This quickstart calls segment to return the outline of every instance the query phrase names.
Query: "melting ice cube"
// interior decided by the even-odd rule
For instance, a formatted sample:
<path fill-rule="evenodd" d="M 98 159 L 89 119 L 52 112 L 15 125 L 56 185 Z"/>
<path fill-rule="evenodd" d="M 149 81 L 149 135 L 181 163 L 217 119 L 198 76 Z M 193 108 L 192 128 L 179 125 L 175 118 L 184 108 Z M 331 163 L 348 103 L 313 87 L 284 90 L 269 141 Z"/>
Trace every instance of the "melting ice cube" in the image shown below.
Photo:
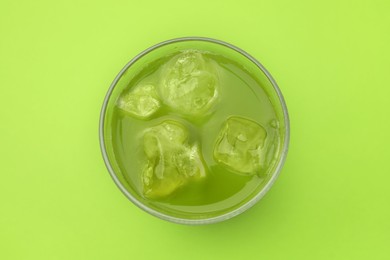
<path fill-rule="evenodd" d="M 239 117 L 234 116 L 227 119 L 220 132 L 214 148 L 214 159 L 229 169 L 242 174 L 248 175 L 252 175 L 258 172 L 261 168 L 261 157 L 264 156 L 262 150 L 267 134 L 265 129 L 254 121 Z"/>
<path fill-rule="evenodd" d="M 188 140 L 188 130 L 182 125 L 175 121 L 165 121 L 160 124 L 146 130 L 143 139 L 144 151 L 147 158 L 147 162 L 142 174 L 142 178 L 145 196 L 151 198 L 159 198 L 168 196 L 180 187 L 192 180 L 199 179 L 205 176 L 205 170 L 199 149 L 197 145 L 189 145 Z"/>
<path fill-rule="evenodd" d="M 164 67 L 161 74 L 161 80 L 159 88 L 162 99 L 167 105 L 184 114 L 193 115 L 200 115 L 207 111 L 215 102 L 218 96 L 218 77 L 216 67 L 216 63 L 211 60 L 205 58 L 203 54 L 198 51 L 193 50 L 189 51 L 186 51 L 173 57 Z"/>
<path fill-rule="evenodd" d="M 117 104 L 119 108 L 125 111 L 131 115 L 138 118 L 145 119 L 149 117 L 157 111 L 161 106 L 160 102 L 155 86 L 151 84 L 144 84 L 140 83 L 135 87 L 128 92 L 123 94 L 119 99 Z"/>

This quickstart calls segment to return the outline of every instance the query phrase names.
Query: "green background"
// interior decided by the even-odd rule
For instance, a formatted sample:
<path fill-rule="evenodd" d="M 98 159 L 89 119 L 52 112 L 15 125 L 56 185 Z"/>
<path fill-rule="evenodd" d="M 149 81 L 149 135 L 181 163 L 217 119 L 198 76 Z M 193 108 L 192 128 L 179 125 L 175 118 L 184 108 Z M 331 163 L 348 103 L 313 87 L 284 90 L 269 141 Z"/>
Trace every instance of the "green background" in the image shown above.
<path fill-rule="evenodd" d="M 207 1 L 21 1 L 1 0 L 0 8 L 0 259 L 390 259 L 390 139 L 390 71 L 390 2 L 386 0 L 360 1 Z M 98 126 L 99 114 L 105 93 L 119 70 L 136 54 L 155 43 L 180 36 L 205 36 L 227 41 L 245 50 L 261 61 L 278 82 L 287 102 L 291 119 L 291 138 L 289 155 L 280 177 L 263 200 L 247 212 L 229 221 L 207 226 L 186 226 L 165 222 L 143 212 L 127 200 L 113 183 L 103 163 L 98 142 Z"/>

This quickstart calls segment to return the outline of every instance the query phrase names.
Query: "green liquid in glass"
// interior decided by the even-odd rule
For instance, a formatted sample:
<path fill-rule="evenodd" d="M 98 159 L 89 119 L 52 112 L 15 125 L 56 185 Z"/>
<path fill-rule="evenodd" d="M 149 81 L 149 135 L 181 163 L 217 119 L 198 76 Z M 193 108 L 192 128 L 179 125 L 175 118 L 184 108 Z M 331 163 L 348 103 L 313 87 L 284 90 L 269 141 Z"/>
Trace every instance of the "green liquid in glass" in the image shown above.
<path fill-rule="evenodd" d="M 159 104 L 160 108 L 148 111 L 144 116 L 135 116 L 118 107 L 119 96 L 115 106 L 112 110 L 109 122 L 106 126 L 111 134 L 110 147 L 118 167 L 130 193 L 142 203 L 153 209 L 171 216 L 190 219 L 208 218 L 220 215 L 233 210 L 247 202 L 264 187 L 271 176 L 280 157 L 280 149 L 283 136 L 280 125 L 283 124 L 278 117 L 271 100 L 259 81 L 243 66 L 227 57 L 210 52 L 202 52 L 203 57 L 214 64 L 214 72 L 218 77 L 218 98 L 204 111 L 195 111 L 193 115 L 186 107 L 175 107 L 161 99 Z M 204 166 L 205 176 L 194 181 L 189 181 L 166 196 L 148 198 L 145 194 L 145 187 L 143 183 L 143 172 L 148 159 L 145 154 L 144 139 L 145 131 L 166 121 L 174 121 L 184 126 L 188 131 L 188 144 L 198 144 Z M 217 161 L 214 154 L 216 143 L 227 120 L 232 117 L 237 117 L 250 120 L 262 127 L 266 132 L 261 159 L 262 167 L 253 174 L 246 174 L 238 172 Z M 162 77 L 166 76 L 165 66 L 181 52 L 175 53 L 153 61 L 128 82 L 127 86 L 121 93 L 121 97 L 132 91 L 136 86 L 148 83 L 154 84 L 158 90 Z M 162 94 L 157 91 L 157 96 Z"/>

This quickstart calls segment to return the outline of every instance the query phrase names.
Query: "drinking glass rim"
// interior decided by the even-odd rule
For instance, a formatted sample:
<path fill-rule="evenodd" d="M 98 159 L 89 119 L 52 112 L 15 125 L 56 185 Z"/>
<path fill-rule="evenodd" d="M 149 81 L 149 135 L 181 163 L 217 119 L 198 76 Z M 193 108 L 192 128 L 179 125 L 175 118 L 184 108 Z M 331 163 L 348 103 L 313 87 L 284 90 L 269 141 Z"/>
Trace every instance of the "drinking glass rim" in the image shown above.
<path fill-rule="evenodd" d="M 163 41 L 152 46 L 139 53 L 126 64 L 114 79 L 109 88 L 104 99 L 100 114 L 99 127 L 99 138 L 102 155 L 107 169 L 108 169 L 109 173 L 117 186 L 126 197 L 137 206 L 148 213 L 161 219 L 176 223 L 182 224 L 195 225 L 217 223 L 231 218 L 238 215 L 247 210 L 257 203 L 268 191 L 272 186 L 280 174 L 280 172 L 285 162 L 289 147 L 290 133 L 290 122 L 286 104 L 283 96 L 276 82 L 271 75 L 261 63 L 247 52 L 229 43 L 212 38 L 192 36 L 190 37 L 181 37 Z M 218 216 L 202 219 L 190 219 L 175 217 L 163 213 L 153 209 L 142 203 L 138 200 L 125 188 L 116 175 L 109 160 L 105 144 L 104 143 L 104 130 L 105 116 L 109 100 L 114 89 L 120 79 L 127 70 L 137 61 L 154 50 L 167 45 L 187 41 L 202 41 L 217 44 L 231 49 L 239 53 L 251 61 L 266 75 L 277 95 L 283 111 L 283 115 L 285 123 L 285 138 L 280 158 L 274 172 L 269 180 L 261 190 L 248 201 L 239 207 L 231 211 Z"/>

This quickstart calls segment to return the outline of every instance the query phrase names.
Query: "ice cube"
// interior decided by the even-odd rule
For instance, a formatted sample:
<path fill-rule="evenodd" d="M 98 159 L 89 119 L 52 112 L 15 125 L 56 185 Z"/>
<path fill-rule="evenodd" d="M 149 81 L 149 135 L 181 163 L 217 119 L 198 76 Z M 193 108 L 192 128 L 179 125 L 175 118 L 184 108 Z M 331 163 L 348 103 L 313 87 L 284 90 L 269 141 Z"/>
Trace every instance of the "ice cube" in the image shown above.
<path fill-rule="evenodd" d="M 231 170 L 246 175 L 252 175 L 257 173 L 261 168 L 261 157 L 264 155 L 262 150 L 267 134 L 265 129 L 254 121 L 240 117 L 235 116 L 227 119 L 222 128 L 217 139 L 214 149 L 214 159 L 219 163 Z"/>
<path fill-rule="evenodd" d="M 190 50 L 181 53 L 175 56 L 165 64 L 161 74 L 161 79 L 159 89 L 162 99 L 166 104 L 179 112 L 189 115 L 200 115 L 204 113 L 215 104 L 218 96 L 218 78 L 216 66 L 216 63 L 209 59 L 206 59 L 202 53 L 194 50 Z"/>
<path fill-rule="evenodd" d="M 161 104 L 155 86 L 151 84 L 146 84 L 140 83 L 128 92 L 124 93 L 119 99 L 117 104 L 119 108 L 131 115 L 138 118 L 143 119 L 149 118 L 153 114 L 160 108 Z"/>
<path fill-rule="evenodd" d="M 205 177 L 205 170 L 198 146 L 195 144 L 191 146 L 188 142 L 188 138 L 189 134 L 187 129 L 179 122 L 168 120 L 146 130 L 144 134 L 143 141 L 144 150 L 147 160 L 142 175 L 142 180 L 144 188 L 144 193 L 147 198 L 162 198 L 171 194 L 179 188 L 190 181 L 196 180 Z"/>

